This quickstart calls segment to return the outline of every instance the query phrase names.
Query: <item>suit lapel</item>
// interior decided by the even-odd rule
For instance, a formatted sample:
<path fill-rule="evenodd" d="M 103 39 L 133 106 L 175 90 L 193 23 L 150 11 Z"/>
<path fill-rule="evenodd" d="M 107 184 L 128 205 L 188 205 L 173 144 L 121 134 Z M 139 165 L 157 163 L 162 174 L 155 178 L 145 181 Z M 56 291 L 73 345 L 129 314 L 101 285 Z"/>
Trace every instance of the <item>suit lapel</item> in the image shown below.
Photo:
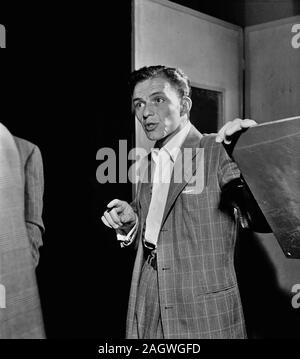
<path fill-rule="evenodd" d="M 164 223 L 174 202 L 179 195 L 195 173 L 200 164 L 203 160 L 203 156 L 198 156 L 200 149 L 200 141 L 202 137 L 201 133 L 192 125 L 190 130 L 186 138 L 181 147 L 181 151 L 178 156 L 174 165 L 169 188 L 167 200 L 162 220 L 161 227 Z M 187 156 L 183 155 L 186 153 L 190 154 Z"/>

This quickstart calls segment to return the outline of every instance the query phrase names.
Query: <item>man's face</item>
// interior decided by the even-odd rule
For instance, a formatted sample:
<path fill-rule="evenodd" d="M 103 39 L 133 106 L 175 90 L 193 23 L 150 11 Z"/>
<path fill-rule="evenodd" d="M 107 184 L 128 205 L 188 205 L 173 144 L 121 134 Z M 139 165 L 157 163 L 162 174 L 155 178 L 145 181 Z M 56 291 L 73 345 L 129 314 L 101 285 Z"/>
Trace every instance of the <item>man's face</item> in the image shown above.
<path fill-rule="evenodd" d="M 181 100 L 176 88 L 173 87 L 168 80 L 162 77 L 157 77 L 159 78 L 148 79 L 137 84 L 135 87 L 133 95 L 133 103 L 135 114 L 142 126 L 149 140 L 159 140 L 164 138 L 172 133 L 183 124 L 183 119 L 180 114 L 181 106 Z"/>

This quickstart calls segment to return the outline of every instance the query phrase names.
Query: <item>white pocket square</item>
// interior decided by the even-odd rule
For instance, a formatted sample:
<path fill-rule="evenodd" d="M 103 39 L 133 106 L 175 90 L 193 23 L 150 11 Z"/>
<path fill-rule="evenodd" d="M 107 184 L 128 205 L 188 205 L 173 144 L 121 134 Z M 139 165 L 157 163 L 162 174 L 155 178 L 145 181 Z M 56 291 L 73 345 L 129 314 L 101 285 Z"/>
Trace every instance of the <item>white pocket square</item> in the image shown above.
<path fill-rule="evenodd" d="M 189 187 L 185 188 L 182 192 L 184 194 L 199 194 L 199 192 L 196 187 Z"/>

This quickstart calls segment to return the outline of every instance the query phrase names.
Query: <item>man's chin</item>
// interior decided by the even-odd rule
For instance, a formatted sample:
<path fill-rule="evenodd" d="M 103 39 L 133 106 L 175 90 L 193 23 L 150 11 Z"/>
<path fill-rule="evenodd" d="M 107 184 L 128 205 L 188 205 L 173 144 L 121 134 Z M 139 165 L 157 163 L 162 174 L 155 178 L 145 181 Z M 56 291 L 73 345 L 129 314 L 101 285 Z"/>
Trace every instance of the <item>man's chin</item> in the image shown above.
<path fill-rule="evenodd" d="M 161 136 L 158 135 L 154 133 L 145 132 L 147 138 L 152 141 L 156 141 L 162 138 L 161 137 Z"/>

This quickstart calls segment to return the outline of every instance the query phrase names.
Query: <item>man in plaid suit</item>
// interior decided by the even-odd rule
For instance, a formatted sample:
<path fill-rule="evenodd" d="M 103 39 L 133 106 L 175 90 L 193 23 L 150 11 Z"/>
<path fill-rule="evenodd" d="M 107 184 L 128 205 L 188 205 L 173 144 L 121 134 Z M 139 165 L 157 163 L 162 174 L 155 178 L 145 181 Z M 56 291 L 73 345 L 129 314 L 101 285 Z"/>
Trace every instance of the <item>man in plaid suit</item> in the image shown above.
<path fill-rule="evenodd" d="M 150 66 L 133 72 L 131 80 L 134 112 L 149 139 L 156 141 L 151 155 L 142 159 L 139 169 L 140 179 L 135 200 L 131 204 L 117 199 L 110 202 L 102 218 L 103 223 L 116 230 L 122 246 L 135 245 L 137 252 L 132 279 L 127 320 L 127 338 L 150 338 L 183 339 L 218 338 L 246 338 L 246 333 L 240 297 L 234 267 L 234 251 L 237 227 L 236 211 L 222 200 L 223 189 L 240 177 L 240 171 L 228 155 L 221 142 L 229 142 L 231 134 L 255 124 L 252 120 L 234 120 L 221 129 L 217 136 L 200 134 L 188 119 L 191 105 L 189 80 L 181 70 L 162 66 Z M 161 171 L 164 181 L 154 182 L 158 169 Z M 188 159 L 182 156 L 188 149 L 192 155 Z M 177 174 L 182 174 L 181 181 L 174 180 Z M 171 169 L 169 177 L 165 170 L 168 165 Z M 148 182 L 149 172 L 152 176 Z"/>
<path fill-rule="evenodd" d="M 43 171 L 41 155 L 38 148 L 27 141 L 12 136 L 6 128 L 0 122 L 0 203 L 1 207 L 0 216 L 0 281 L 2 292 L 0 311 L 0 339 L 25 339 L 44 338 L 44 328 L 35 273 L 35 268 L 38 262 L 38 247 L 42 244 L 41 233 L 44 229 L 41 217 L 42 209 L 43 183 Z"/>

